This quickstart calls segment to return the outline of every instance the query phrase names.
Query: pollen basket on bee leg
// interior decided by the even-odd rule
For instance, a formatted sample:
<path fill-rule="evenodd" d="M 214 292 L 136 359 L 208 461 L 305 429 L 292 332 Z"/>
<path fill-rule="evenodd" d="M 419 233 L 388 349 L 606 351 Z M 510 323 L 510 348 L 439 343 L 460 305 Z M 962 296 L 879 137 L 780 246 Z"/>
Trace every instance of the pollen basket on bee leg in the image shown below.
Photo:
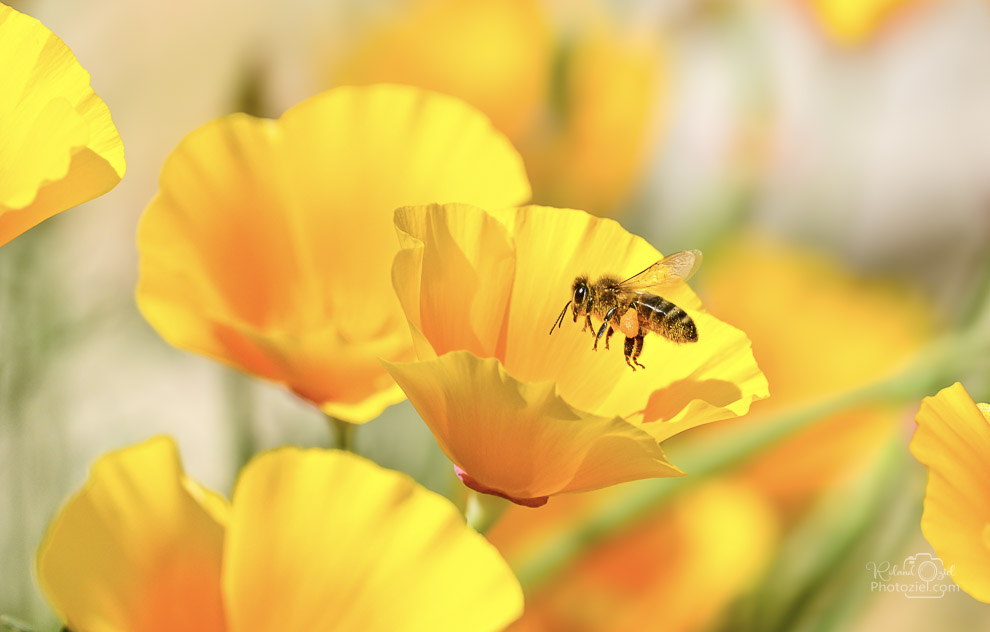
<path fill-rule="evenodd" d="M 622 334 L 628 338 L 634 338 L 639 335 L 640 326 L 638 314 L 636 308 L 630 307 L 623 315 L 620 321 L 619 330 Z"/>

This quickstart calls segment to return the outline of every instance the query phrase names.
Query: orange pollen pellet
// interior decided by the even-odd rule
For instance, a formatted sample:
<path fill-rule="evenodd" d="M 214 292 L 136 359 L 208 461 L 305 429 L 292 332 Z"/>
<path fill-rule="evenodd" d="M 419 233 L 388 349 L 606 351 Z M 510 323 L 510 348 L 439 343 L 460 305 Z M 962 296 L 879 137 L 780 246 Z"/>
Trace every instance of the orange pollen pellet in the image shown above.
<path fill-rule="evenodd" d="M 639 320 L 637 312 L 634 308 L 629 308 L 620 321 L 619 331 L 628 338 L 633 338 L 639 335 Z"/>

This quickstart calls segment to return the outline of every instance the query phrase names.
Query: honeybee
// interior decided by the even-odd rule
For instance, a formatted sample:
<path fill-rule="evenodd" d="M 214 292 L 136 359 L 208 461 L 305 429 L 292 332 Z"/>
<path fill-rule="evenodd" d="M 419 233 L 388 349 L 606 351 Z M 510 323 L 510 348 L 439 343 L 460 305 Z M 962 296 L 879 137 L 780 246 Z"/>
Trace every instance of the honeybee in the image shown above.
<path fill-rule="evenodd" d="M 561 326 L 568 307 L 573 305 L 574 323 L 581 316 L 585 317 L 583 332 L 590 328 L 595 339 L 593 350 L 597 350 L 598 341 L 605 335 L 605 350 L 609 349 L 609 339 L 616 330 L 625 336 L 624 354 L 627 364 L 635 371 L 636 367 L 645 368 L 638 360 L 643 348 L 645 333 L 652 332 L 676 343 L 692 343 L 698 340 L 697 328 L 690 316 L 681 308 L 653 292 L 675 287 L 689 279 L 701 265 L 702 253 L 696 249 L 672 254 L 622 282 L 616 276 L 604 275 L 591 284 L 587 275 L 577 276 L 572 285 L 572 298 L 564 307 L 550 331 Z M 603 320 L 602 324 L 596 333 L 591 320 L 591 314 Z"/>

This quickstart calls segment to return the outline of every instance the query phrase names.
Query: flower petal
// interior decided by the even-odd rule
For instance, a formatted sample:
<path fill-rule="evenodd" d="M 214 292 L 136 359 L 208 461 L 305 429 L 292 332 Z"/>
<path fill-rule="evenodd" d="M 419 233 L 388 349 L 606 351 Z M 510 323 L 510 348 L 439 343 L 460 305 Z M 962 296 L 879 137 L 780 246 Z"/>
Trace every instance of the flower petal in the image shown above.
<path fill-rule="evenodd" d="M 85 487 L 68 501 L 51 524 L 38 553 L 38 575 L 44 593 L 67 626 L 75 630 L 207 631 L 214 632 L 225 630 L 219 581 L 226 508 L 220 499 L 185 477 L 173 442 L 169 438 L 161 437 L 106 455 L 95 463 Z"/>
<path fill-rule="evenodd" d="M 570 322 L 548 338 L 533 322 L 553 322 L 577 275 L 590 273 L 593 280 L 606 273 L 625 279 L 661 259 L 662 255 L 645 241 L 625 231 L 616 221 L 594 218 L 580 211 L 530 207 L 517 211 L 509 210 L 494 213 L 507 225 L 516 245 L 518 273 L 513 288 L 505 357 L 506 367 L 517 378 L 529 381 L 555 379 L 562 397 L 574 406 L 598 415 L 627 417 L 643 423 L 642 428 L 660 440 L 697 425 L 744 414 L 752 401 L 767 397 L 767 383 L 754 360 L 747 335 L 704 312 L 696 295 L 686 283 L 663 292 L 663 297 L 686 310 L 698 325 L 699 342 L 677 345 L 655 335 L 647 335 L 640 360 L 648 369 L 632 372 L 622 359 L 618 341 L 609 352 L 591 350 L 592 337 Z M 547 300 L 547 289 L 560 297 L 557 301 Z"/>
<path fill-rule="evenodd" d="M 88 75 L 65 44 L 35 19 L 0 4 L 0 85 L 5 86 L 0 98 L 0 246 L 33 226 L 61 211 L 106 193 L 120 181 L 125 169 L 122 144 L 105 105 L 92 91 Z"/>
<path fill-rule="evenodd" d="M 823 31 L 837 44 L 851 46 L 861 45 L 869 41 L 882 28 L 909 10 L 923 4 L 923 0 L 873 0 L 866 2 L 859 0 L 803 0 L 818 20 Z"/>
<path fill-rule="evenodd" d="M 513 246 L 503 226 L 491 216 L 477 208 L 459 204 L 439 205 L 434 203 L 425 213 L 423 208 L 408 207 L 397 209 L 394 220 L 403 248 L 393 265 L 393 285 L 413 329 L 419 358 L 430 358 L 455 350 L 468 350 L 482 357 L 495 355 L 505 326 L 506 315 L 515 269 Z"/>
<path fill-rule="evenodd" d="M 573 280 L 580 274 L 591 274 L 592 281 L 607 273 L 625 279 L 663 258 L 648 242 L 625 231 L 616 221 L 594 218 L 581 211 L 530 207 L 518 210 L 499 211 L 494 214 L 507 225 L 516 245 L 518 273 L 513 287 L 505 359 L 506 370 L 524 381 L 556 380 L 562 397 L 574 406 L 598 415 L 632 417 L 644 422 L 643 429 L 661 440 L 685 429 L 708 422 L 744 414 L 753 400 L 767 397 L 767 385 L 753 358 L 747 336 L 704 312 L 696 295 L 686 284 L 663 291 L 663 297 L 686 310 L 697 323 L 699 342 L 677 345 L 655 335 L 647 335 L 640 360 L 648 369 L 632 372 L 622 359 L 618 342 L 610 351 L 592 351 L 592 336 L 570 321 L 549 337 L 533 323 L 552 323 L 569 296 Z M 548 291 L 560 299 L 548 301 Z"/>
<path fill-rule="evenodd" d="M 500 206 L 527 199 L 529 190 L 520 156 L 483 116 L 456 99 L 407 87 L 386 85 L 332 90 L 303 101 L 275 122 L 236 114 L 211 122 L 190 134 L 167 160 L 161 176 L 161 192 L 145 212 L 138 235 L 142 267 L 137 300 L 147 319 L 171 344 L 215 358 L 282 384 L 336 416 L 356 424 L 376 417 L 385 406 L 400 400 L 401 394 L 377 360 L 408 361 L 413 353 L 408 326 L 391 287 L 389 269 L 397 248 L 391 213 L 402 204 L 452 200 Z"/>
<path fill-rule="evenodd" d="M 544 630 L 635 632 L 646 630 L 711 630 L 730 605 L 751 589 L 774 555 L 779 526 L 771 504 L 751 486 L 744 483 L 713 480 L 674 500 L 585 551 L 573 564 L 527 598 L 526 613 L 509 631 Z M 489 535 L 500 549 L 524 549 L 516 539 L 542 530 L 546 538 L 530 545 L 552 546 L 553 532 L 566 529 L 576 520 L 599 511 L 611 492 L 607 491 L 585 495 L 571 503 L 570 512 L 555 514 L 542 510 L 535 516 L 528 512 L 510 510 Z"/>
<path fill-rule="evenodd" d="M 458 97 L 485 113 L 501 131 L 515 140 L 530 132 L 548 95 L 553 63 L 552 37 L 547 8 L 538 0 L 475 0 L 466 3 L 459 0 L 414 0 L 397 5 L 393 18 L 378 25 L 352 51 L 348 51 L 335 77 L 336 84 L 364 84 L 372 82 L 393 82 L 418 86 Z"/>
<path fill-rule="evenodd" d="M 396 286 L 411 323 L 440 353 L 457 348 L 500 359 L 508 373 L 521 382 L 555 381 L 561 397 L 572 406 L 598 416 L 632 418 L 660 440 L 697 425 L 746 413 L 752 401 L 767 397 L 767 384 L 754 359 L 747 336 L 703 311 L 697 297 L 686 284 L 664 293 L 664 297 L 685 309 L 699 326 L 699 342 L 680 346 L 655 335 L 647 335 L 641 360 L 649 368 L 632 372 L 622 358 L 622 348 L 591 350 L 593 337 L 565 316 L 564 326 L 547 336 L 547 325 L 552 325 L 569 299 L 572 282 L 578 274 L 630 276 L 663 258 L 649 243 L 625 231 L 618 223 L 578 211 L 534 206 L 490 212 L 504 227 L 500 230 L 477 208 L 437 206 L 405 209 L 395 217 L 399 230 L 416 238 L 418 244 L 406 248 L 425 248 L 422 255 L 402 255 L 395 263 Z M 516 256 L 511 292 L 502 288 L 508 275 L 506 233 Z M 461 326 L 476 332 L 484 330 L 484 345 L 467 335 L 450 335 Z M 470 322 L 481 312 L 489 316 L 483 328 Z M 492 279 L 476 290 L 466 279 Z M 508 301 L 508 318 L 503 318 L 499 295 Z M 480 295 L 488 302 L 480 303 L 474 296 Z"/>
<path fill-rule="evenodd" d="M 285 448 L 255 458 L 242 473 L 235 492 L 224 574 L 224 588 L 232 630 L 239 632 L 286 630 L 384 631 L 389 630 L 499 631 L 522 612 L 522 591 L 508 567 L 491 545 L 467 526 L 450 501 L 424 489 L 406 476 L 386 470 L 350 453 Z"/>
<path fill-rule="evenodd" d="M 677 476 L 681 472 L 667 461 L 655 439 L 623 419 L 597 416 L 573 408 L 557 394 L 553 382 L 527 383 L 514 379 L 495 358 L 480 358 L 469 352 L 456 351 L 432 360 L 406 364 L 386 364 L 387 368 L 432 431 L 445 455 L 479 484 L 511 499 L 538 499 L 562 492 L 590 490 L 641 478 Z"/>
<path fill-rule="evenodd" d="M 953 566 L 952 578 L 961 588 L 980 601 L 990 602 L 990 542 L 987 537 L 990 521 L 990 409 L 976 405 L 961 384 L 957 383 L 932 396 L 925 398 L 916 417 L 918 425 L 910 447 L 915 457 L 929 469 L 921 527 L 925 536 L 947 569 Z"/>
<path fill-rule="evenodd" d="M 598 215 L 614 215 L 622 210 L 635 190 L 652 147 L 657 147 L 660 119 L 667 109 L 668 57 L 656 35 L 619 27 L 610 19 L 611 9 L 600 1 L 582 4 L 589 12 L 561 55 L 564 59 L 557 87 L 560 95 L 554 103 L 563 111 L 557 112 L 563 125 L 548 143 L 545 134 L 534 143 L 520 145 L 534 186 L 534 200 L 544 204 L 587 209 Z"/>

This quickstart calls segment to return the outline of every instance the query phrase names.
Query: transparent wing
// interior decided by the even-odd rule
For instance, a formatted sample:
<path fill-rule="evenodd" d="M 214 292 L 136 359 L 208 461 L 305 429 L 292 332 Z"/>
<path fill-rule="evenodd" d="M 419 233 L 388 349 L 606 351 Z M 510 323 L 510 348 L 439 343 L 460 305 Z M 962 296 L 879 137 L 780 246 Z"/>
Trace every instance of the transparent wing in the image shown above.
<path fill-rule="evenodd" d="M 698 249 L 674 253 L 655 263 L 641 272 L 622 282 L 619 286 L 622 290 L 636 292 L 644 292 L 652 288 L 658 288 L 671 287 L 688 280 L 699 269 L 702 259 L 702 254 Z"/>

